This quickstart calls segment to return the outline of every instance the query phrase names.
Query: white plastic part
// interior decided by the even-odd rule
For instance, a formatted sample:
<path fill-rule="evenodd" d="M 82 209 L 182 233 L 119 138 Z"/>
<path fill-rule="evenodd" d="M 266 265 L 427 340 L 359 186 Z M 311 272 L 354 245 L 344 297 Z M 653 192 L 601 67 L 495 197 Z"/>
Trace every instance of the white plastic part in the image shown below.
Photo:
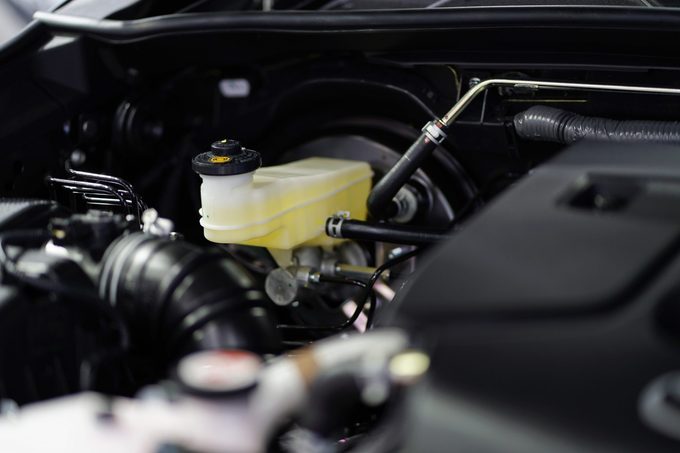
<path fill-rule="evenodd" d="M 263 366 L 261 358 L 256 354 L 245 350 L 225 349 L 195 352 L 181 359 L 177 367 L 177 375 L 180 381 L 188 388 L 202 392 L 211 393 L 232 392 L 249 388 L 256 384 L 259 372 Z"/>
<path fill-rule="evenodd" d="M 3 452 L 22 453 L 42 452 L 59 453 L 153 453 L 163 444 L 174 444 L 199 451 L 256 453 L 264 451 L 269 440 L 281 423 L 304 408 L 308 395 L 308 385 L 319 372 L 350 363 L 365 364 L 367 369 L 381 369 L 381 365 L 407 346 L 408 340 L 404 332 L 397 329 L 380 329 L 363 334 L 339 335 L 321 341 L 290 357 L 281 357 L 263 368 L 259 373 L 257 385 L 248 396 L 219 399 L 208 399 L 186 396 L 177 400 L 116 398 L 109 401 L 104 397 L 90 392 L 25 406 L 12 416 L 0 417 L 0 447 Z M 304 355 L 308 358 L 305 367 L 300 364 L 299 357 Z"/>
<path fill-rule="evenodd" d="M 248 79 L 242 78 L 230 78 L 226 79 L 219 80 L 218 86 L 220 93 L 226 98 L 245 98 L 249 96 L 251 92 L 251 85 Z"/>
<path fill-rule="evenodd" d="M 330 245 L 335 241 L 325 235 L 324 229 L 327 218 L 339 211 L 349 211 L 353 218 L 361 220 L 366 218 L 366 201 L 371 185 L 372 171 L 366 162 L 324 158 L 310 158 L 283 165 L 261 168 L 253 173 L 241 175 L 221 176 L 201 175 L 203 182 L 201 186 L 201 222 L 207 240 L 219 243 L 230 243 L 261 246 L 273 249 L 289 250 L 301 245 Z"/>

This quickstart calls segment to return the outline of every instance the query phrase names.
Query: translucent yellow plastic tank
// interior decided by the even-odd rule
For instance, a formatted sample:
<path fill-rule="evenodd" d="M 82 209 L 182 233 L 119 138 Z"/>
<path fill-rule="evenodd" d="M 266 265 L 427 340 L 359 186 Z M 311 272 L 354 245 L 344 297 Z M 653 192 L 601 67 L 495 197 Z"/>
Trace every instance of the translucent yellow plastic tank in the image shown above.
<path fill-rule="evenodd" d="M 353 219 L 366 219 L 366 202 L 371 186 L 372 171 L 366 162 L 324 158 L 309 158 L 284 165 L 260 168 L 252 173 L 224 176 L 200 175 L 203 181 L 201 187 L 201 224 L 206 238 L 213 242 L 252 245 L 287 250 L 303 245 L 328 245 L 338 240 L 327 237 L 324 232 L 325 223 L 328 217 L 340 211 L 348 211 Z"/>

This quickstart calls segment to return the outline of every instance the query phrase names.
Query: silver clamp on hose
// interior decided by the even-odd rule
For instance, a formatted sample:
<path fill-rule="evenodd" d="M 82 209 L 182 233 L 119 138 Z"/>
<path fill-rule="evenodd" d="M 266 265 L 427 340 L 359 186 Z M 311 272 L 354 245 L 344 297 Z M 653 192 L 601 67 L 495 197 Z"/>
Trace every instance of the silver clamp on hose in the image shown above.
<path fill-rule="evenodd" d="M 424 132 L 431 141 L 437 144 L 440 144 L 446 139 L 447 135 L 444 131 L 440 126 L 441 122 L 438 120 L 434 120 L 429 122 L 422 128 L 422 132 Z"/>
<path fill-rule="evenodd" d="M 332 216 L 327 219 L 325 228 L 327 236 L 334 238 L 342 238 L 342 225 L 345 219 L 349 218 L 349 212 L 339 212 Z"/>

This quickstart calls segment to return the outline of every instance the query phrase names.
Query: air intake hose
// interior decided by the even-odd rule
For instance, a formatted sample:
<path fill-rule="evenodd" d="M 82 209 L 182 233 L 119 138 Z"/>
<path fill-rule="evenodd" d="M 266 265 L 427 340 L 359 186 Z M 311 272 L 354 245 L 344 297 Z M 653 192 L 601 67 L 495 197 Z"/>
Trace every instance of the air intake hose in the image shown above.
<path fill-rule="evenodd" d="M 240 348 L 263 354 L 280 352 L 281 344 L 275 326 L 268 313 L 265 293 L 256 288 L 252 276 L 224 254 L 217 251 L 212 252 L 180 240 L 172 240 L 142 233 L 136 233 L 123 237 L 112 244 L 106 252 L 102 262 L 99 281 L 99 295 L 121 312 L 129 325 L 133 342 L 141 347 L 158 353 L 167 359 L 175 359 L 197 350 L 221 348 Z"/>
<path fill-rule="evenodd" d="M 680 144 L 680 122 L 660 121 L 618 120 L 595 117 L 587 117 L 563 110 L 546 106 L 534 106 L 514 116 L 514 124 L 517 134 L 524 139 L 554 142 L 568 144 L 584 139 L 620 142 L 648 142 Z"/>

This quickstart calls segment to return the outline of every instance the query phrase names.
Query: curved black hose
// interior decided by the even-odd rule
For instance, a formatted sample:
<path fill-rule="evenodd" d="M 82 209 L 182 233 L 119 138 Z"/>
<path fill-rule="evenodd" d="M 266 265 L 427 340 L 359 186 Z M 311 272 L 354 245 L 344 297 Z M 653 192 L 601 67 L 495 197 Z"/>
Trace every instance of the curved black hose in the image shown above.
<path fill-rule="evenodd" d="M 370 193 L 367 202 L 367 208 L 372 217 L 379 219 L 389 218 L 396 214 L 396 207 L 392 201 L 397 193 L 411 177 L 420 166 L 425 159 L 437 148 L 438 144 L 430 139 L 424 131 L 399 160 L 376 184 Z"/>
<path fill-rule="evenodd" d="M 622 28 L 643 32 L 651 30 L 676 32 L 680 21 L 680 14 L 673 9 L 650 8 L 632 15 L 628 8 L 614 8 L 598 6 L 573 8 L 568 6 L 557 6 L 549 8 L 538 8 L 530 6 L 514 6 L 509 8 L 465 8 L 369 11 L 298 12 L 292 11 L 282 14 L 263 14 L 256 12 L 240 12 L 236 14 L 196 13 L 154 17 L 123 21 L 90 19 L 59 14 L 38 13 L 34 17 L 54 31 L 61 31 L 118 41 L 147 38 L 155 36 L 217 31 L 236 33 L 247 31 L 273 33 L 295 33 L 364 32 L 369 29 L 372 33 L 400 30 L 455 29 L 461 27 L 469 29 L 500 28 L 534 28 L 538 26 L 551 27 Z"/>
<path fill-rule="evenodd" d="M 387 261 L 377 268 L 367 283 L 367 290 L 371 291 L 375 284 L 382 274 L 383 272 L 416 256 L 420 251 L 420 249 L 415 249 L 410 251 L 409 251 Z M 375 306 L 373 309 L 369 309 L 369 314 L 367 317 L 367 323 L 366 330 L 370 329 L 373 323 L 373 315 L 375 311 Z"/>
<path fill-rule="evenodd" d="M 619 120 L 596 117 L 589 117 L 580 115 L 560 109 L 546 106 L 534 106 L 514 117 L 515 130 L 520 137 L 531 140 L 555 142 L 565 144 L 573 143 L 582 139 L 590 139 L 602 141 L 627 142 L 648 142 L 680 144 L 680 122 L 662 121 Z"/>
<path fill-rule="evenodd" d="M 333 331 L 340 331 L 352 326 L 356 321 L 361 313 L 365 304 L 365 298 L 360 298 L 364 303 L 357 303 L 357 307 L 352 315 L 347 320 L 340 324 L 332 326 L 315 326 L 297 325 L 281 324 L 277 325 L 277 328 L 290 330 L 317 331 L 317 330 L 324 331 L 328 330 Z M 347 284 L 354 285 L 366 290 L 367 284 L 361 281 L 357 280 L 338 277 L 324 276 L 320 276 L 320 281 L 332 283 Z M 375 297 L 370 291 L 366 297 L 372 297 L 371 302 L 374 303 Z"/>
<path fill-rule="evenodd" d="M 133 339 L 137 345 L 170 358 L 176 358 L 194 350 L 222 348 L 241 348 L 260 353 L 276 353 L 280 348 L 278 335 L 268 313 L 263 293 L 257 290 L 254 279 L 237 264 L 221 253 L 211 253 L 189 243 L 151 236 L 140 232 L 122 237 L 110 246 L 103 259 L 99 279 L 100 296 L 121 312 L 130 327 Z"/>

